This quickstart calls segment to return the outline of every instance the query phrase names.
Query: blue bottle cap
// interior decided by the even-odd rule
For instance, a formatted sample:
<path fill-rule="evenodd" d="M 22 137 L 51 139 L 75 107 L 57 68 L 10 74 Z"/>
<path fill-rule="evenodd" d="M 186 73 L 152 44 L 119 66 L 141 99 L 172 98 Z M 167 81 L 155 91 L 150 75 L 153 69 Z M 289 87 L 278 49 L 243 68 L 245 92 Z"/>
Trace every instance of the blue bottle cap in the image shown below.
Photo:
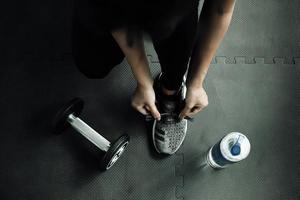
<path fill-rule="evenodd" d="M 234 144 L 231 149 L 230 152 L 231 150 L 231 154 L 235 156 L 240 154 L 240 144 L 238 143 L 236 144 Z"/>

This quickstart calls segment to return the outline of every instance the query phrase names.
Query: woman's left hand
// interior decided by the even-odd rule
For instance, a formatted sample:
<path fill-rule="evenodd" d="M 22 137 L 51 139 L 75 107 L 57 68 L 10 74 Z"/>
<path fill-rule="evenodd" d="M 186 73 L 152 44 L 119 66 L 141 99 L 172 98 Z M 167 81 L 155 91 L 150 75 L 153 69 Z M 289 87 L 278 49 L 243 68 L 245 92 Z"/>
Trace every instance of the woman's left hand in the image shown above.
<path fill-rule="evenodd" d="M 186 117 L 191 117 L 195 115 L 195 114 L 199 112 L 208 105 L 208 97 L 206 93 L 206 92 L 202 86 L 198 87 L 194 87 L 192 86 L 187 88 L 187 92 L 185 101 L 185 105 L 179 116 L 182 119 Z"/>

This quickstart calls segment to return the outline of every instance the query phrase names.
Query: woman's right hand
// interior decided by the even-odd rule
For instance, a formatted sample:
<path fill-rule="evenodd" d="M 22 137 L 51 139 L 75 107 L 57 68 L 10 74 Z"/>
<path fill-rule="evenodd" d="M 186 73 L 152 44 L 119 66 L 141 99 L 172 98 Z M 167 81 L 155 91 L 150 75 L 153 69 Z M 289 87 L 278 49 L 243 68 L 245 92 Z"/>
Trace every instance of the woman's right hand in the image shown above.
<path fill-rule="evenodd" d="M 144 86 L 138 85 L 135 90 L 132 99 L 132 104 L 133 108 L 144 115 L 146 115 L 150 113 L 156 120 L 160 120 L 160 114 L 155 104 L 155 93 L 153 88 L 151 84 L 151 86 Z"/>

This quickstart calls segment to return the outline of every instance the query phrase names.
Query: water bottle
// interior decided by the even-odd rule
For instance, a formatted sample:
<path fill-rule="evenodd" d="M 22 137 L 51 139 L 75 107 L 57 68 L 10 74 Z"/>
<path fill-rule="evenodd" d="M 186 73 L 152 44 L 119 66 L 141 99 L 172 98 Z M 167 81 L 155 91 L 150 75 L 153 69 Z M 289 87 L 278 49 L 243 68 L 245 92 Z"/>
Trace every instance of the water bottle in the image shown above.
<path fill-rule="evenodd" d="M 209 149 L 206 158 L 208 164 L 213 168 L 217 169 L 221 169 L 226 167 L 230 164 L 232 164 L 240 161 L 244 159 L 249 155 L 251 146 L 249 141 L 247 137 L 241 133 L 237 132 L 231 132 L 224 137 L 217 143 Z"/>

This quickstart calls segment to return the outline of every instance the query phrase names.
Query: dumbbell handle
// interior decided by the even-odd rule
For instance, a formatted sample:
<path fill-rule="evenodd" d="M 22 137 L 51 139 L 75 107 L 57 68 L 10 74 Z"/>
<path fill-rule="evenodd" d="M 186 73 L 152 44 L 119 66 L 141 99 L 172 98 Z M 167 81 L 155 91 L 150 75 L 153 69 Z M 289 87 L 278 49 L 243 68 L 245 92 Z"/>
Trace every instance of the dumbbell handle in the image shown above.
<path fill-rule="evenodd" d="M 72 114 L 71 113 L 68 117 L 68 121 L 71 125 L 71 126 L 85 137 L 91 142 L 99 148 L 104 151 L 107 152 L 110 146 L 110 142 L 102 136 L 92 128 L 83 121 L 78 117 L 77 117 Z"/>

